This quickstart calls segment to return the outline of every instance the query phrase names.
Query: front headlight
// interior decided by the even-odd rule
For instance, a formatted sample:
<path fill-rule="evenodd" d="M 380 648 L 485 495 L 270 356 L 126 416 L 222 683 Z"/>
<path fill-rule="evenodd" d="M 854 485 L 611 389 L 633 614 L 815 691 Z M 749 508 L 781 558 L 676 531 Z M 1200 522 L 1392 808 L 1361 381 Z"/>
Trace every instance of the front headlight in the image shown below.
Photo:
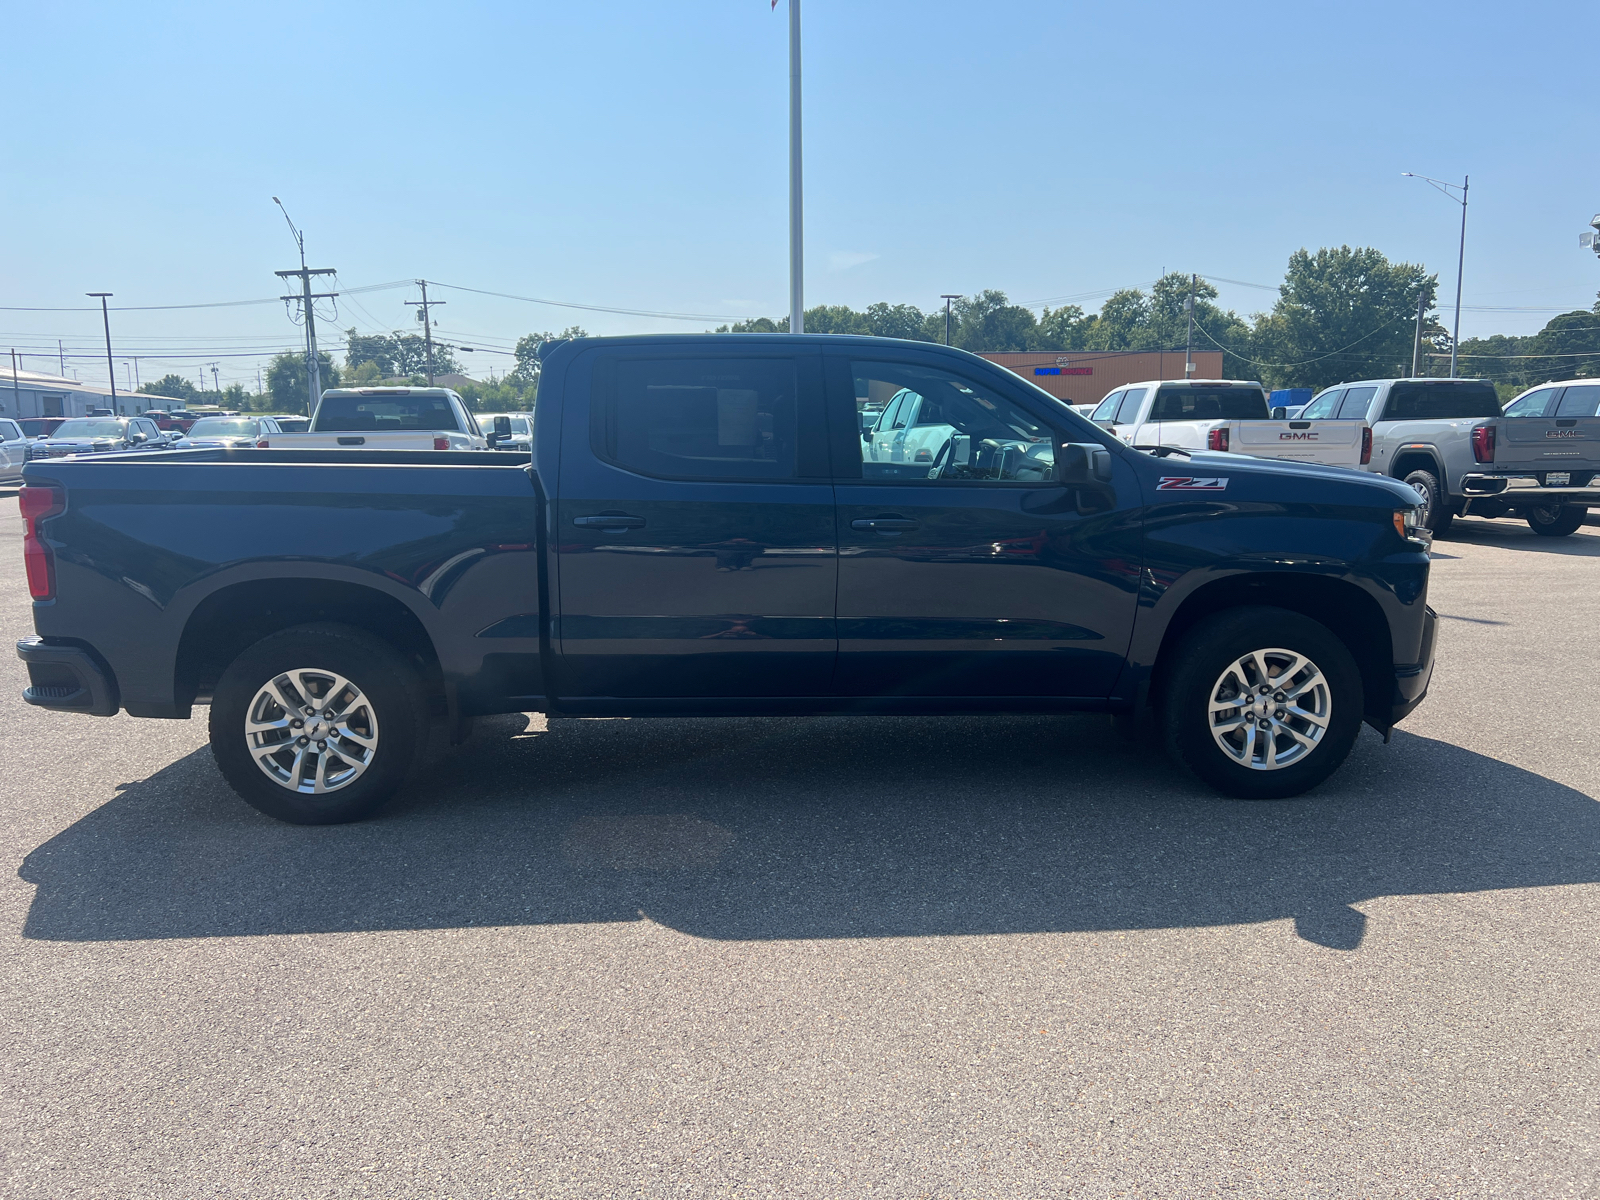
<path fill-rule="evenodd" d="M 1393 515 L 1394 528 L 1400 536 L 1409 540 L 1428 541 L 1432 538 L 1419 524 L 1421 508 L 1417 506 L 1395 511 Z"/>

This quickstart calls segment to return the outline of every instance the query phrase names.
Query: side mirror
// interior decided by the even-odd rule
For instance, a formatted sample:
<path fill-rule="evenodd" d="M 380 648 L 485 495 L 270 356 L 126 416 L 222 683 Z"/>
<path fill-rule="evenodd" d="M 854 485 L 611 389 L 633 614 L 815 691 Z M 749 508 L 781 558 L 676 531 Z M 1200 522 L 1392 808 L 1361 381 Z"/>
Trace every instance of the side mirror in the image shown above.
<path fill-rule="evenodd" d="M 1057 482 L 1069 487 L 1083 489 L 1102 489 L 1112 481 L 1112 466 L 1110 451 L 1096 444 L 1084 443 L 1067 443 L 1061 447 L 1056 460 L 1055 477 Z"/>
<path fill-rule="evenodd" d="M 145 443 L 148 439 L 146 434 L 138 432 L 136 432 L 131 435 L 130 441 L 137 443 Z"/>
<path fill-rule="evenodd" d="M 873 435 L 873 430 L 869 429 L 861 431 L 861 438 L 864 443 L 871 443 Z"/>
<path fill-rule="evenodd" d="M 510 418 L 502 415 L 494 418 L 491 432 L 486 439 L 491 449 L 498 449 L 501 443 L 509 440 L 512 435 Z"/>
<path fill-rule="evenodd" d="M 1276 420 L 1284 420 L 1288 419 L 1287 407 L 1281 406 L 1276 406 L 1271 409 L 1271 419 Z"/>

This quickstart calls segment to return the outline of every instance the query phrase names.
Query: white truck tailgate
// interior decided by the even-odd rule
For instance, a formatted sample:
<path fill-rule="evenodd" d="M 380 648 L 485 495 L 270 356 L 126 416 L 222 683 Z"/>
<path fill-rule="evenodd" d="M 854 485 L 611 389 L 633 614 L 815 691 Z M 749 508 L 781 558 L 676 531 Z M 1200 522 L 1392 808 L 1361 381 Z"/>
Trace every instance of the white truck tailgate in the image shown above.
<path fill-rule="evenodd" d="M 1264 458 L 1306 462 L 1360 469 L 1367 421 L 1358 419 L 1331 420 L 1240 421 L 1229 424 L 1229 451 Z"/>

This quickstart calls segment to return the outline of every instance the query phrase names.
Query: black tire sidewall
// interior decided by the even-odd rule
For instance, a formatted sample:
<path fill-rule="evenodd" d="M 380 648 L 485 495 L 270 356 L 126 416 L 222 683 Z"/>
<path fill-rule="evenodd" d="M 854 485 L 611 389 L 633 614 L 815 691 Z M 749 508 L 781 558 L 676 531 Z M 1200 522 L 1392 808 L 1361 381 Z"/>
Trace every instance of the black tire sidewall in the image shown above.
<path fill-rule="evenodd" d="M 1300 614 L 1278 608 L 1254 607 L 1233 610 L 1207 618 L 1188 633 L 1180 645 L 1163 689 L 1162 722 L 1168 750 L 1197 777 L 1229 797 L 1252 800 L 1282 799 L 1300 795 L 1324 781 L 1345 761 L 1359 732 L 1364 712 L 1364 690 L 1360 672 L 1349 650 L 1328 628 Z M 1319 667 L 1331 688 L 1332 712 L 1329 730 L 1305 761 L 1274 771 L 1255 771 L 1235 763 L 1214 742 L 1207 713 L 1212 688 L 1227 665 L 1251 650 L 1283 648 L 1306 655 Z"/>
<path fill-rule="evenodd" d="M 231 787 L 251 806 L 273 818 L 295 824 L 333 824 L 359 820 L 371 815 L 406 782 L 428 735 L 428 714 L 425 693 L 414 669 L 387 644 L 356 629 L 335 625 L 305 625 L 273 633 L 245 650 L 226 668 L 215 687 L 209 717 L 210 744 L 217 766 Z M 260 688 L 282 671 L 316 666 L 341 674 L 359 688 L 375 708 L 380 738 L 373 762 L 358 780 L 321 798 L 290 791 L 267 777 L 251 758 L 244 733 L 246 710 Z"/>
<path fill-rule="evenodd" d="M 1575 532 L 1583 523 L 1588 510 L 1584 507 L 1567 505 L 1558 507 L 1559 515 L 1555 521 L 1547 523 L 1540 523 L 1535 516 L 1537 509 L 1529 511 L 1525 519 L 1530 528 L 1538 535 L 1552 537 L 1567 536 Z"/>

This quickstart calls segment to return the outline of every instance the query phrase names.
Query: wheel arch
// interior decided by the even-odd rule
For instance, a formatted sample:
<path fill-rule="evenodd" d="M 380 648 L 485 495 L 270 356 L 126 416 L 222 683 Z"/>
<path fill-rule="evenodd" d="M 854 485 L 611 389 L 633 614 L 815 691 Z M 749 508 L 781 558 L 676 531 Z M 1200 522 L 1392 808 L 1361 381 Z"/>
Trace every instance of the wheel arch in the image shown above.
<path fill-rule="evenodd" d="M 1379 602 L 1357 584 L 1326 576 L 1279 573 L 1245 573 L 1225 577 L 1199 587 L 1182 601 L 1164 630 L 1151 679 L 1150 700 L 1158 705 L 1167 670 L 1174 657 L 1174 650 L 1193 627 L 1210 615 L 1245 606 L 1268 606 L 1295 612 L 1323 624 L 1349 649 L 1363 678 L 1363 710 L 1368 719 L 1386 727 L 1394 681 L 1393 648 L 1389 624 Z"/>
<path fill-rule="evenodd" d="M 1389 474 L 1395 479 L 1404 480 L 1408 474 L 1416 470 L 1426 470 L 1435 475 L 1444 494 L 1441 498 L 1447 502 L 1451 492 L 1450 482 L 1444 467 L 1442 455 L 1432 445 L 1410 444 L 1399 448 L 1390 466 Z"/>
<path fill-rule="evenodd" d="M 440 658 L 432 636 L 416 613 L 400 599 L 376 587 L 337 578 L 313 577 L 268 577 L 234 582 L 212 590 L 193 607 L 185 621 L 176 656 L 174 685 L 177 704 L 185 708 L 208 695 L 220 675 L 239 653 L 262 638 L 289 627 L 315 622 L 345 623 L 386 641 L 416 665 L 435 711 L 443 711 L 446 697 Z"/>

